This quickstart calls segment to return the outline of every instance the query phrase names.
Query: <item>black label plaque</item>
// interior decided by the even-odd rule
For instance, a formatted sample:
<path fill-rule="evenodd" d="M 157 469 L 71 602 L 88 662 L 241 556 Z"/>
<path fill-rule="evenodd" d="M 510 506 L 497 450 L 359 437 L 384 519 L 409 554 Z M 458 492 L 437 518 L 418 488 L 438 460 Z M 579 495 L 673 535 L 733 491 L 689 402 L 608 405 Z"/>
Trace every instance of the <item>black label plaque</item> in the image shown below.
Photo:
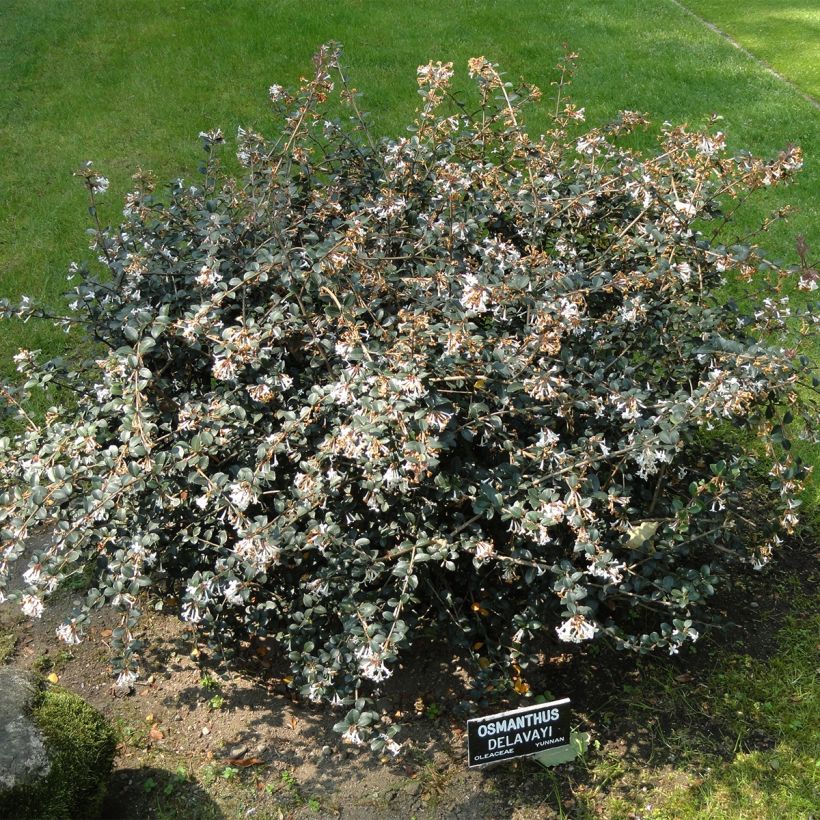
<path fill-rule="evenodd" d="M 565 698 L 561 700 L 529 706 L 523 708 L 469 720 L 467 726 L 468 766 L 474 767 L 534 754 L 570 744 L 570 698 Z"/>

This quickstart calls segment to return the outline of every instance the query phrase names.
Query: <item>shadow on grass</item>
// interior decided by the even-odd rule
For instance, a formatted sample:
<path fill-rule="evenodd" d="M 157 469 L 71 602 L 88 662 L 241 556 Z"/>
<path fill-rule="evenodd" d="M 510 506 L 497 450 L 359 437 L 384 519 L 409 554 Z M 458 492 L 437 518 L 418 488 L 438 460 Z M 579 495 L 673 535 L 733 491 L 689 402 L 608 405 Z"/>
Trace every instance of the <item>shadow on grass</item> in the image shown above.
<path fill-rule="evenodd" d="M 805 750 L 788 743 L 781 743 L 771 750 L 739 754 L 705 777 L 703 781 L 679 793 L 672 795 L 666 810 L 669 814 L 681 817 L 749 817 L 772 818 L 780 817 L 809 818 L 816 814 L 818 803 L 817 784 L 813 780 L 805 762 Z"/>

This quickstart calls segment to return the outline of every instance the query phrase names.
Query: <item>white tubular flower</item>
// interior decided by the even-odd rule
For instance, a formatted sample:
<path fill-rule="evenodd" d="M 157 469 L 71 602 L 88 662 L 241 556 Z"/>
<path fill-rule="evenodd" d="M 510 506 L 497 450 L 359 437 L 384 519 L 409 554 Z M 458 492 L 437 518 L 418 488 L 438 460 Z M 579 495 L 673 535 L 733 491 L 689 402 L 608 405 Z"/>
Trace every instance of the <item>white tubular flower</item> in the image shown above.
<path fill-rule="evenodd" d="M 475 543 L 475 560 L 480 563 L 490 560 L 495 556 L 495 549 L 493 544 L 488 541 L 480 541 Z"/>
<path fill-rule="evenodd" d="M 27 594 L 22 596 L 21 603 L 21 610 L 27 617 L 39 619 L 42 615 L 44 610 L 44 606 L 41 600 L 37 597 L 32 595 Z"/>
<path fill-rule="evenodd" d="M 81 643 L 82 639 L 78 633 L 76 624 L 72 622 L 66 622 L 57 627 L 56 634 L 58 638 L 67 644 L 72 645 Z"/>
<path fill-rule="evenodd" d="M 115 682 L 114 687 L 117 692 L 124 693 L 130 692 L 137 679 L 136 672 L 126 670 L 119 674 Z"/>
<path fill-rule="evenodd" d="M 453 70 L 452 63 L 447 63 L 443 64 L 438 61 L 435 63 L 431 62 L 425 65 L 418 66 L 417 71 L 417 79 L 420 86 L 429 85 L 439 86 L 447 83 L 453 76 Z"/>
<path fill-rule="evenodd" d="M 618 400 L 616 406 L 617 410 L 621 412 L 621 417 L 625 420 L 635 420 L 641 418 L 641 410 L 646 407 L 640 400 L 633 396 L 628 397 Z"/>
<path fill-rule="evenodd" d="M 201 131 L 198 136 L 209 144 L 220 144 L 224 142 L 224 136 L 222 130 L 219 128 L 208 131 Z"/>
<path fill-rule="evenodd" d="M 420 379 L 417 375 L 412 375 L 405 378 L 396 378 L 394 384 L 404 399 L 413 399 L 421 397 L 425 395 L 427 391 Z"/>
<path fill-rule="evenodd" d="M 724 147 L 725 143 L 725 136 L 722 132 L 718 132 L 712 136 L 702 135 L 698 143 L 697 149 L 698 153 L 706 156 L 710 156 Z"/>
<path fill-rule="evenodd" d="M 389 486 L 392 486 L 400 483 L 402 478 L 401 474 L 396 467 L 391 465 L 382 475 L 382 482 Z"/>
<path fill-rule="evenodd" d="M 246 561 L 252 565 L 259 571 L 263 571 L 271 564 L 278 563 L 280 556 L 280 550 L 278 546 L 254 537 L 246 537 L 238 541 L 234 547 L 234 552 L 241 560 Z"/>
<path fill-rule="evenodd" d="M 620 583 L 623 579 L 623 571 L 627 566 L 623 563 L 617 563 L 610 554 L 596 558 L 593 556 L 589 556 L 589 573 L 594 576 L 600 578 L 609 583 Z"/>
<path fill-rule="evenodd" d="M 91 189 L 94 194 L 104 194 L 108 189 L 110 184 L 108 178 L 98 174 L 94 174 L 89 179 L 89 184 Z"/>
<path fill-rule="evenodd" d="M 553 431 L 549 429 L 542 429 L 537 440 L 537 446 L 552 450 L 560 441 L 559 436 Z"/>
<path fill-rule="evenodd" d="M 593 638 L 598 630 L 597 626 L 591 622 L 586 620 L 584 616 L 579 614 L 572 617 L 555 629 L 561 641 L 579 643 L 585 640 L 589 640 Z"/>
<path fill-rule="evenodd" d="M 302 472 L 298 472 L 295 477 L 293 483 L 296 490 L 301 497 L 308 497 L 313 495 L 320 489 L 320 485 L 315 476 Z"/>
<path fill-rule="evenodd" d="M 250 485 L 246 482 L 241 482 L 231 485 L 230 490 L 230 500 L 240 511 L 245 511 L 252 502 L 257 501 Z"/>
<path fill-rule="evenodd" d="M 798 284 L 798 288 L 803 291 L 812 292 L 818 290 L 818 283 L 820 280 L 820 275 L 816 272 L 811 270 L 802 274 Z"/>
<path fill-rule="evenodd" d="M 234 579 L 228 583 L 223 592 L 224 597 L 227 603 L 238 606 L 244 603 L 243 599 L 240 593 L 241 586 L 238 580 Z"/>
<path fill-rule="evenodd" d="M 202 619 L 202 611 L 195 602 L 189 601 L 183 605 L 181 613 L 181 618 L 190 623 L 199 623 Z"/>
<path fill-rule="evenodd" d="M 233 360 L 223 357 L 216 357 L 213 364 L 213 373 L 215 378 L 224 381 L 231 381 L 235 380 L 238 372 L 236 364 Z"/>
<path fill-rule="evenodd" d="M 359 734 L 357 725 L 351 724 L 342 735 L 342 740 L 353 745 L 360 746 L 365 743 Z"/>
<path fill-rule="evenodd" d="M 392 671 L 386 667 L 380 654 L 374 652 L 368 647 L 364 647 L 357 652 L 361 674 L 365 677 L 376 682 L 381 682 L 387 679 L 392 675 Z"/>
<path fill-rule="evenodd" d="M 197 284 L 203 287 L 209 287 L 214 285 L 219 279 L 219 274 L 216 269 L 207 265 L 202 265 L 196 279 Z"/>
<path fill-rule="evenodd" d="M 478 278 L 473 274 L 465 274 L 462 278 L 463 291 L 460 300 L 463 307 L 470 313 L 482 313 L 489 309 L 489 292 L 487 288 L 478 284 Z"/>
<path fill-rule="evenodd" d="M 31 566 L 29 568 L 22 576 L 25 583 L 32 586 L 37 584 L 41 577 L 42 571 L 42 565 L 38 563 Z"/>
<path fill-rule="evenodd" d="M 672 204 L 675 210 L 689 217 L 694 217 L 697 212 L 696 208 L 691 202 L 678 200 Z"/>
<path fill-rule="evenodd" d="M 263 383 L 263 384 L 250 385 L 246 387 L 246 391 L 252 399 L 261 403 L 268 403 L 275 397 L 269 385 Z"/>
<path fill-rule="evenodd" d="M 566 512 L 566 506 L 563 501 L 555 501 L 543 503 L 540 509 L 544 519 L 548 520 L 551 525 L 562 521 Z"/>
<path fill-rule="evenodd" d="M 384 749 L 392 755 L 390 756 L 396 757 L 400 752 L 403 746 L 385 734 L 381 734 L 380 737 L 384 742 Z"/>

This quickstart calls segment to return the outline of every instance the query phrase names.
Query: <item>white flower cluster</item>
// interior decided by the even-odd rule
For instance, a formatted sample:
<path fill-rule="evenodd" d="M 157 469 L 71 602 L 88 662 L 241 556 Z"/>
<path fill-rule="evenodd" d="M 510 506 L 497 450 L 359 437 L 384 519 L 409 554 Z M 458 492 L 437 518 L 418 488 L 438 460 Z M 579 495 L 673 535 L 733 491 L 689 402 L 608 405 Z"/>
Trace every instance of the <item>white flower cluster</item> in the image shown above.
<path fill-rule="evenodd" d="M 279 546 L 264 538 L 251 536 L 243 538 L 236 542 L 233 551 L 238 558 L 249 563 L 259 572 L 263 572 L 270 566 L 277 563 L 280 558 L 281 551 Z"/>
<path fill-rule="evenodd" d="M 56 630 L 56 636 L 65 643 L 71 645 L 82 643 L 82 638 L 75 622 L 69 621 L 58 626 Z"/>
<path fill-rule="evenodd" d="M 21 599 L 21 611 L 28 617 L 37 619 L 41 618 L 44 610 L 44 606 L 42 600 L 38 597 L 28 594 L 24 594 Z"/>
<path fill-rule="evenodd" d="M 555 629 L 559 639 L 565 642 L 579 643 L 586 640 L 591 640 L 598 631 L 598 627 L 582 615 L 578 614 L 571 617 L 560 626 Z"/>
<path fill-rule="evenodd" d="M 462 294 L 460 300 L 462 305 L 469 314 L 477 314 L 485 312 L 490 308 L 490 292 L 487 286 L 479 284 L 478 276 L 471 274 L 465 274 L 462 278 Z"/>
<path fill-rule="evenodd" d="M 364 677 L 377 683 L 381 683 L 392 675 L 392 671 L 385 665 L 382 652 L 378 650 L 373 650 L 369 643 L 358 649 L 355 654 L 359 662 L 359 668 L 361 673 Z"/>

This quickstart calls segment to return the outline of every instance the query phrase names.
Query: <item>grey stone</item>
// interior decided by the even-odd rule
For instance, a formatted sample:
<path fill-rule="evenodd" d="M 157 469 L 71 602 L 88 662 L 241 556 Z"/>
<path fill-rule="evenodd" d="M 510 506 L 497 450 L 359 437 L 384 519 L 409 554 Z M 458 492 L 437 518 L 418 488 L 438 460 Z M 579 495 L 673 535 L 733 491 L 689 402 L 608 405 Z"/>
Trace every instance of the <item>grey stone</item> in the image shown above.
<path fill-rule="evenodd" d="M 50 768 L 42 733 L 29 717 L 30 706 L 36 691 L 24 673 L 10 669 L 0 669 L 0 792 L 8 790 L 20 784 L 33 782 L 48 775 Z"/>

